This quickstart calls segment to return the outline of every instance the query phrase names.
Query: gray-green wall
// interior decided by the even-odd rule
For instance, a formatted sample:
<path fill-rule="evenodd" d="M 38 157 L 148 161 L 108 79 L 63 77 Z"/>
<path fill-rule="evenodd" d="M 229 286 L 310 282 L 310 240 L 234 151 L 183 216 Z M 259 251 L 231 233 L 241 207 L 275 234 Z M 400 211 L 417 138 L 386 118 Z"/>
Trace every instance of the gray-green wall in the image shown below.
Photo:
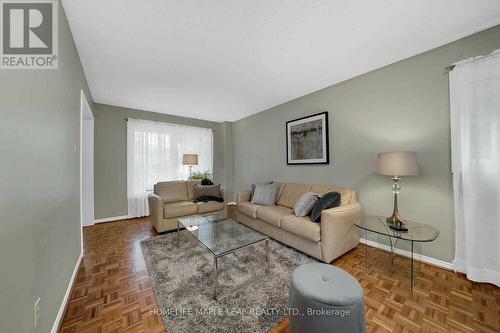
<path fill-rule="evenodd" d="M 125 118 L 141 119 L 208 128 L 213 129 L 214 137 L 214 177 L 216 181 L 225 184 L 224 166 L 225 142 L 227 136 L 226 123 L 218 123 L 157 113 L 100 104 L 94 104 L 94 147 L 95 205 L 95 219 L 100 219 L 127 215 L 127 168 L 126 153 L 127 135 Z"/>
<path fill-rule="evenodd" d="M 80 171 L 79 152 L 80 130 L 80 90 L 85 89 L 90 103 L 92 102 L 77 52 L 61 5 L 59 5 L 59 70 L 0 70 L 0 185 L 0 332 L 50 332 L 67 288 L 81 248 L 80 203 Z M 34 302 L 41 297 L 40 308 L 41 319 L 38 327 L 34 329 Z M 76 143 L 77 153 L 73 152 Z"/>
<path fill-rule="evenodd" d="M 487 54 L 500 47 L 500 25 L 444 46 L 299 98 L 238 121 L 233 124 L 234 187 L 236 191 L 249 189 L 250 183 L 271 180 L 290 182 L 327 184 L 347 186 L 356 189 L 365 214 L 391 215 L 392 209 L 392 182 L 389 178 L 376 175 L 376 157 L 379 152 L 395 150 L 413 150 L 417 152 L 421 176 L 403 178 L 399 209 L 405 217 L 436 226 L 442 232 L 437 240 L 422 247 L 422 254 L 446 261 L 451 261 L 454 255 L 454 223 L 452 181 L 450 166 L 450 124 L 448 76 L 443 69 L 454 62 L 474 56 Z M 285 121 L 329 110 L 330 148 L 331 164 L 324 166 L 287 166 L 285 151 Z"/>

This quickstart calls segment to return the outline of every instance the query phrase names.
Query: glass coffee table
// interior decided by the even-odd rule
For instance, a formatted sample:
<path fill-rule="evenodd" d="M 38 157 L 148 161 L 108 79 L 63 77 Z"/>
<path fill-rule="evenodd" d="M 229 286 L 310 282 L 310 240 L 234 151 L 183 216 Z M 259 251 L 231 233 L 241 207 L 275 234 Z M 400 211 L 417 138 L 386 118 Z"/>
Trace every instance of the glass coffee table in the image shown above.
<path fill-rule="evenodd" d="M 213 254 L 214 258 L 213 276 L 214 290 L 213 298 L 217 301 L 218 293 L 218 259 L 245 247 L 261 242 L 263 242 L 265 247 L 266 261 L 266 273 L 268 273 L 270 268 L 269 241 L 269 237 L 235 221 L 227 218 L 221 213 L 217 214 L 204 216 L 199 215 L 178 219 L 177 238 L 177 243 L 179 240 L 179 232 L 181 228 L 185 228 L 203 245 Z M 249 280 L 245 285 L 249 283 Z"/>
<path fill-rule="evenodd" d="M 365 231 L 365 242 L 367 240 L 367 236 L 368 232 L 379 234 L 388 237 L 390 243 L 391 257 L 391 270 L 394 271 L 394 249 L 399 239 L 411 242 L 411 256 L 410 279 L 410 289 L 413 290 L 414 276 L 414 242 L 421 243 L 434 241 L 439 235 L 439 230 L 432 226 L 426 224 L 410 221 L 406 221 L 405 226 L 409 231 L 398 231 L 391 228 L 389 226 L 386 222 L 386 217 L 378 216 L 367 216 L 354 224 L 359 228 Z M 367 241 L 365 243 L 365 268 L 367 272 L 368 250 Z"/>

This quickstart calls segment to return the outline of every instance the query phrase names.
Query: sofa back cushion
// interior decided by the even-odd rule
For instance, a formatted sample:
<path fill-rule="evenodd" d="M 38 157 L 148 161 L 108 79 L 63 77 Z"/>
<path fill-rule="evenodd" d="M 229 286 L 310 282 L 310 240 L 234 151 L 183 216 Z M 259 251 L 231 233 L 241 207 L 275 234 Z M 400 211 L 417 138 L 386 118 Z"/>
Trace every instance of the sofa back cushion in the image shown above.
<path fill-rule="evenodd" d="M 278 192 L 278 196 L 277 205 L 286 207 L 293 208 L 296 201 L 305 193 L 309 191 L 311 186 L 306 184 L 286 183 L 282 185 L 281 191 Z"/>
<path fill-rule="evenodd" d="M 349 188 L 329 186 L 319 185 L 312 185 L 310 191 L 311 192 L 316 193 L 321 196 L 329 192 L 336 192 L 340 193 L 341 197 L 341 206 L 347 204 L 356 202 L 356 195 L 355 191 Z"/>
<path fill-rule="evenodd" d="M 167 182 L 161 182 L 157 183 L 154 187 L 154 192 L 162 198 L 165 203 L 173 202 L 184 201 L 188 200 L 188 194 L 187 190 L 186 181 L 169 181 Z"/>

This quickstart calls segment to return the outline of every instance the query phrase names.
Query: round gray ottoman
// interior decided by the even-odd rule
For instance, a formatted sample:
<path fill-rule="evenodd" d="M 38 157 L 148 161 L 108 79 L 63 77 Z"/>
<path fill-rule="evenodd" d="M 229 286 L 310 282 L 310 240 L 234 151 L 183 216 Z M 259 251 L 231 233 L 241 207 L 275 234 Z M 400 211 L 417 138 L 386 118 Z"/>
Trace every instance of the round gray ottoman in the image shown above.
<path fill-rule="evenodd" d="M 331 265 L 316 263 L 310 263 L 299 266 L 293 273 L 289 295 L 290 319 L 290 333 L 311 333 L 330 332 L 352 333 L 365 332 L 365 319 L 363 289 L 354 277 L 341 269 Z"/>

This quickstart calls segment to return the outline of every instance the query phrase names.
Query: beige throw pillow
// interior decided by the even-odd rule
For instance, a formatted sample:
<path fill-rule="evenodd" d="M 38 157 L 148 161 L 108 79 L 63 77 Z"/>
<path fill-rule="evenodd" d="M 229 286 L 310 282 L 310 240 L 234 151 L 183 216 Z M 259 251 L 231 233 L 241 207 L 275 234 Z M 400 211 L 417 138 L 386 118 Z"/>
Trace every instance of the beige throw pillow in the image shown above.
<path fill-rule="evenodd" d="M 315 193 L 310 192 L 306 192 L 301 196 L 299 198 L 295 203 L 293 208 L 295 216 L 302 217 L 308 216 L 311 212 L 314 206 L 319 199 L 319 196 Z"/>
<path fill-rule="evenodd" d="M 275 204 L 276 198 L 277 193 L 279 189 L 279 184 L 272 183 L 274 184 L 263 185 L 265 184 L 256 184 L 255 191 L 251 201 L 251 203 L 261 205 L 271 206 Z"/>

